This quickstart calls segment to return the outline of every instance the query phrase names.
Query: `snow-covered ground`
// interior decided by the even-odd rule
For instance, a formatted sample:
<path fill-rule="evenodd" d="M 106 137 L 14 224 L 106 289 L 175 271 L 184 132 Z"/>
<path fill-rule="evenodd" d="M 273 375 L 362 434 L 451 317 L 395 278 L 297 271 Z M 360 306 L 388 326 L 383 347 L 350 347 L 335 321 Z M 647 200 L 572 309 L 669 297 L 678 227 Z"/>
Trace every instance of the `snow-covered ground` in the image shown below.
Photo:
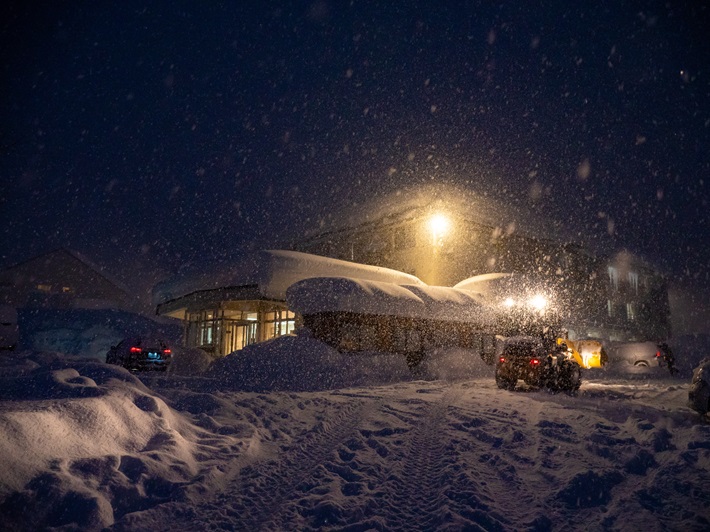
<path fill-rule="evenodd" d="M 92 358 L 26 350 L 0 356 L 0 530 L 32 530 L 56 527 L 65 530 L 298 530 L 321 529 L 352 530 L 566 530 L 710 530 L 710 423 L 687 407 L 688 374 L 673 378 L 654 367 L 633 372 L 588 370 L 577 397 L 521 387 L 513 393 L 496 389 L 491 368 L 466 352 L 439 353 L 412 376 L 401 358 L 384 354 L 342 355 L 307 337 L 284 337 L 237 353 L 215 363 L 193 351 L 178 352 L 172 373 L 135 375 Z"/>

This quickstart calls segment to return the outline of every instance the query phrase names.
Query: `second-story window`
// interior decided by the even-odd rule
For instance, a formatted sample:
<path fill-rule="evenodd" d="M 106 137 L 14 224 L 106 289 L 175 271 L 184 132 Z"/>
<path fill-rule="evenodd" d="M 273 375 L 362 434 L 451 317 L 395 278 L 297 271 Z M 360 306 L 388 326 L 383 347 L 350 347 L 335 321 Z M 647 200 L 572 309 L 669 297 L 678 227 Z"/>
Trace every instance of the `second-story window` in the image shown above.
<path fill-rule="evenodd" d="M 634 321 L 636 317 L 635 309 L 633 303 L 627 303 L 626 306 L 627 315 L 627 319 L 630 321 Z"/>
<path fill-rule="evenodd" d="M 638 273 L 632 272 L 628 272 L 628 281 L 631 288 L 635 293 L 638 293 L 638 286 L 639 280 Z"/>
<path fill-rule="evenodd" d="M 608 269 L 608 273 L 611 287 L 616 290 L 618 289 L 619 278 L 618 277 L 618 270 L 614 267 L 609 265 Z"/>

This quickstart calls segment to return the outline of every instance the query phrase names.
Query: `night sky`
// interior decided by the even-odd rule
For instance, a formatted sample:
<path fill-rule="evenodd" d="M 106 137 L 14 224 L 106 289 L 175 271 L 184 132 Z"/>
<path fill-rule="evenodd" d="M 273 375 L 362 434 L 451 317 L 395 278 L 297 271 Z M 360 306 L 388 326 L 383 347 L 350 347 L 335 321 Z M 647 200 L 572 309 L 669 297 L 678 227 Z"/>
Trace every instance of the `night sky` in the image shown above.
<path fill-rule="evenodd" d="M 499 200 L 510 209 L 522 206 L 592 237 L 608 238 L 641 254 L 674 278 L 710 286 L 710 39 L 710 10 L 699 2 L 591 2 L 581 8 L 568 1 L 521 2 L 186 2 L 27 2 L 3 6 L 0 18 L 1 73 L 0 168 L 2 179 L 0 268 L 63 245 L 79 251 L 126 277 L 155 268 L 166 272 L 203 257 L 234 257 L 246 249 L 284 246 L 307 230 L 332 227 L 340 209 L 422 185 L 457 186 Z"/>

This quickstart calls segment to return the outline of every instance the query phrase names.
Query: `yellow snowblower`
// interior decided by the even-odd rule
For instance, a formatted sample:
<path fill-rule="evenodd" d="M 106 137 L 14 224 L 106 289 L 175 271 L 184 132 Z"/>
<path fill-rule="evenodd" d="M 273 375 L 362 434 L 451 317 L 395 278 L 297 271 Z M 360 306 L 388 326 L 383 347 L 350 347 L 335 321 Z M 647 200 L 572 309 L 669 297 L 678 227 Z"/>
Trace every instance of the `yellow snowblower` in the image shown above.
<path fill-rule="evenodd" d="M 557 344 L 561 346 L 565 346 L 576 362 L 582 367 L 586 369 L 603 367 L 608 361 L 608 356 L 601 343 L 595 340 L 582 340 L 574 341 L 564 338 L 557 338 Z"/>

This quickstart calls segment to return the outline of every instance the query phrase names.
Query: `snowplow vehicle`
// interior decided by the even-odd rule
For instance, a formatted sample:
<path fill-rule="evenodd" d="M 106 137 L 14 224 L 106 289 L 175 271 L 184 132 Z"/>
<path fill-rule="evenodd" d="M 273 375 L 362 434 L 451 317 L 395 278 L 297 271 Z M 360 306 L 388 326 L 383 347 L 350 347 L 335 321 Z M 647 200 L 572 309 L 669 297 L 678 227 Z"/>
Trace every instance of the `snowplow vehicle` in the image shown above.
<path fill-rule="evenodd" d="M 576 363 L 583 368 L 587 369 L 604 367 L 608 361 L 608 356 L 600 341 L 592 340 L 582 340 L 574 341 L 563 338 L 558 338 L 555 343 L 563 349 L 566 349 Z"/>
<path fill-rule="evenodd" d="M 558 341 L 552 349 L 545 347 L 539 339 L 532 337 L 508 338 L 497 361 L 495 374 L 496 384 L 500 389 L 514 390 L 519 380 L 523 380 L 527 385 L 538 388 L 545 388 L 551 391 L 559 391 L 574 392 L 578 390 L 581 384 L 581 367 L 568 344 Z"/>

